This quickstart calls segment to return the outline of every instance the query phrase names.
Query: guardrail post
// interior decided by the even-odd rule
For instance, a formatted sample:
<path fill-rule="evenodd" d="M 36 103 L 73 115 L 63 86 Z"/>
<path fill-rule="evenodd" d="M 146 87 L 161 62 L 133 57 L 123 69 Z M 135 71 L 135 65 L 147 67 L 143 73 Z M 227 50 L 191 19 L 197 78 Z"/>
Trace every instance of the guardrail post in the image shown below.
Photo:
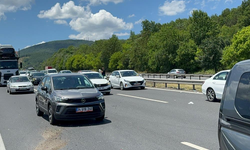
<path fill-rule="evenodd" d="M 167 88 L 167 83 L 165 83 L 165 88 Z"/>
<path fill-rule="evenodd" d="M 195 84 L 193 84 L 193 90 L 197 90 L 195 88 Z"/>
<path fill-rule="evenodd" d="M 155 87 L 155 82 L 153 82 L 153 87 Z"/>
<path fill-rule="evenodd" d="M 178 91 L 180 88 L 180 84 L 178 84 Z"/>

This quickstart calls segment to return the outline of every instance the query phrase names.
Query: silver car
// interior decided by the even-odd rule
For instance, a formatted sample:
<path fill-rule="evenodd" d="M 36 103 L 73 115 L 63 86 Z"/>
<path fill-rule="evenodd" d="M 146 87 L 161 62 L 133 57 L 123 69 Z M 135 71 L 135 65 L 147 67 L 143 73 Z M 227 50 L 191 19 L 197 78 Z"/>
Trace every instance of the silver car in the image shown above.
<path fill-rule="evenodd" d="M 11 76 L 7 82 L 7 91 L 9 94 L 23 92 L 29 92 L 33 93 L 34 91 L 34 87 L 30 80 L 29 80 L 27 76 L 12 76 L 12 78 Z"/>

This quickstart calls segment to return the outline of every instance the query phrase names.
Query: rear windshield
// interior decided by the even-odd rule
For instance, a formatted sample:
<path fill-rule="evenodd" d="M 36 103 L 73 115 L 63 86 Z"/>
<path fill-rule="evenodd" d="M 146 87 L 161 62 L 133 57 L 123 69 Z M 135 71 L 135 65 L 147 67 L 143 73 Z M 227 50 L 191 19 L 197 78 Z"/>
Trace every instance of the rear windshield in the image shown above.
<path fill-rule="evenodd" d="M 89 79 L 102 79 L 103 77 L 101 74 L 97 73 L 88 73 L 83 75 L 87 76 Z"/>
<path fill-rule="evenodd" d="M 48 70 L 48 73 L 57 73 L 57 71 L 55 70 Z"/>
<path fill-rule="evenodd" d="M 46 74 L 42 73 L 32 73 L 33 76 L 44 76 Z"/>

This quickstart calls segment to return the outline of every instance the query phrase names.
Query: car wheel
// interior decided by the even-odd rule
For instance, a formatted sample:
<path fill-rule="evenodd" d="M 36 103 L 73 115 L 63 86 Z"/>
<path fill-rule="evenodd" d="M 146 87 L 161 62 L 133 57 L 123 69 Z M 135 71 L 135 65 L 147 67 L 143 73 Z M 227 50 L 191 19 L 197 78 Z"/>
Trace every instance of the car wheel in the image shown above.
<path fill-rule="evenodd" d="M 11 90 L 9 88 L 9 94 L 12 94 Z"/>
<path fill-rule="evenodd" d="M 9 92 L 8 88 L 7 90 L 6 90 L 8 94 Z"/>
<path fill-rule="evenodd" d="M 208 88 L 210 89 L 207 89 L 207 93 L 206 94 L 208 101 L 212 102 L 216 100 L 216 95 L 213 89 L 212 88 Z"/>
<path fill-rule="evenodd" d="M 96 121 L 103 121 L 105 116 L 104 115 L 98 118 L 96 118 Z"/>
<path fill-rule="evenodd" d="M 122 81 L 120 84 L 120 89 L 123 90 L 124 90 L 124 87 Z"/>
<path fill-rule="evenodd" d="M 140 87 L 141 89 L 145 89 L 145 87 Z"/>
<path fill-rule="evenodd" d="M 49 109 L 48 114 L 49 118 L 49 122 L 51 125 L 55 125 L 57 122 L 57 121 L 54 116 L 53 112 L 52 107 L 53 106 L 49 105 Z"/>
<path fill-rule="evenodd" d="M 40 109 L 38 102 L 36 100 L 36 112 L 37 116 L 42 116 L 43 114 L 43 113 Z"/>
<path fill-rule="evenodd" d="M 110 95 L 110 92 L 107 92 L 104 94 L 109 95 Z"/>

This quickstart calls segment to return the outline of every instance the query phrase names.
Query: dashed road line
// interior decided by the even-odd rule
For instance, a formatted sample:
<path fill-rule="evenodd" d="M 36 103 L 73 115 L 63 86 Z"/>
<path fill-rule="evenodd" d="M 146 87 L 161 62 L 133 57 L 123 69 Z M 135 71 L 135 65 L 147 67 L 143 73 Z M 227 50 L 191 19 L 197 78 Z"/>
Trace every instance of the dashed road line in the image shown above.
<path fill-rule="evenodd" d="M 0 150 L 6 150 L 5 147 L 4 142 L 3 144 L 3 140 L 1 134 L 0 135 Z"/>
<path fill-rule="evenodd" d="M 120 94 L 118 93 L 117 95 L 121 96 L 134 98 L 139 99 L 150 101 L 162 103 L 169 103 L 167 101 L 163 101 L 154 99 L 147 98 L 134 96 L 130 95 Z"/>
<path fill-rule="evenodd" d="M 201 147 L 191 143 L 187 142 L 181 142 L 182 144 L 190 147 L 198 150 L 208 150 L 208 149 Z"/>
<path fill-rule="evenodd" d="M 193 92 L 180 90 L 168 89 L 155 88 L 149 87 L 145 87 L 148 89 L 158 90 L 167 91 L 177 92 L 182 93 L 196 94 L 202 95 L 204 93 L 197 92 Z"/>

